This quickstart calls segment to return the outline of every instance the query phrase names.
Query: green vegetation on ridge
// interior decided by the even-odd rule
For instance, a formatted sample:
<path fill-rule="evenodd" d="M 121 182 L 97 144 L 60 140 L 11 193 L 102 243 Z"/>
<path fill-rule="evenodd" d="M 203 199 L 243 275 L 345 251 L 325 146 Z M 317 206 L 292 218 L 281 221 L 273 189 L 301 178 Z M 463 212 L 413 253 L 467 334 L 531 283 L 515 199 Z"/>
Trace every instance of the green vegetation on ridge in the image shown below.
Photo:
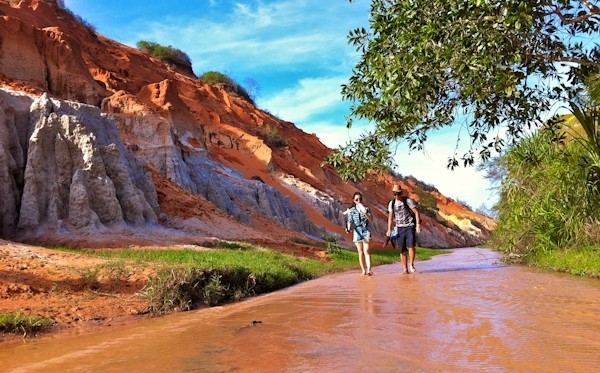
<path fill-rule="evenodd" d="M 142 40 L 137 42 L 136 46 L 140 49 L 163 61 L 168 62 L 179 65 L 185 66 L 189 66 L 191 70 L 192 63 L 190 57 L 184 52 L 179 49 L 175 48 L 171 46 L 164 46 L 157 43 Z"/>
<path fill-rule="evenodd" d="M 249 102 L 254 104 L 254 100 L 247 90 L 227 75 L 217 71 L 207 71 L 198 78 L 202 81 L 207 84 L 223 84 L 227 91 L 235 94 Z"/>

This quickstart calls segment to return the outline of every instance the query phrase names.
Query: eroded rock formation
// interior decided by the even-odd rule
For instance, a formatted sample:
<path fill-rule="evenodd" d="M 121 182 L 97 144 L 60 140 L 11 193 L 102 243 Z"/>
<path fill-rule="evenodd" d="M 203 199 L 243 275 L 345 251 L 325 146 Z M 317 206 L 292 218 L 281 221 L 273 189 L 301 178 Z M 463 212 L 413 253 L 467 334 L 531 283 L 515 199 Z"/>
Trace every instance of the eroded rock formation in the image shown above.
<path fill-rule="evenodd" d="M 121 141 L 114 121 L 101 114 L 98 108 L 83 104 L 50 99 L 47 95 L 36 97 L 21 95 L 5 90 L 0 90 L 0 117 L 3 131 L 9 136 L 2 136 L 3 145 L 0 151 L 0 157 L 5 160 L 0 181 L 0 189 L 11 197 L 0 212 L 3 223 L 3 235 L 15 234 L 17 230 L 30 231 L 48 227 L 63 226 L 77 228 L 99 225 L 111 225 L 124 223 L 136 225 L 157 223 L 158 205 L 156 192 L 139 162 L 129 155 Z"/>

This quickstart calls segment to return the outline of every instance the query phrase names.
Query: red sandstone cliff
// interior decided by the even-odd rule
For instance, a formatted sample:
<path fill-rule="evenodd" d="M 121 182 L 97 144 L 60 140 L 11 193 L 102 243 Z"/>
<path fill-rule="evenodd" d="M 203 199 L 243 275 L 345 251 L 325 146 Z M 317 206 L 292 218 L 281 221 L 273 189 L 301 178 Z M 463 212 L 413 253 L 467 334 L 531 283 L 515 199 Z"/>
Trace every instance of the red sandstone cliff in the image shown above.
<path fill-rule="evenodd" d="M 487 240 L 494 222 L 413 179 L 398 180 L 389 175 L 379 182 L 347 183 L 330 166 L 321 167 L 321 162 L 331 150 L 322 144 L 315 135 L 305 133 L 293 124 L 274 117 L 220 86 L 206 85 L 189 73 L 183 73 L 137 49 L 128 47 L 94 32 L 51 0 L 0 1 L 0 183 L 0 191 L 9 196 L 0 207 L 0 237 L 66 242 L 84 246 L 147 243 L 187 242 L 193 237 L 260 240 L 278 244 L 283 249 L 297 241 L 319 239 L 325 231 L 349 238 L 343 233 L 341 212 L 355 190 L 361 190 L 375 211 L 376 240 L 382 241 L 385 222 L 384 207 L 390 196 L 391 185 L 398 181 L 422 206 L 424 232 L 419 243 L 424 246 L 452 247 L 478 244 Z"/>

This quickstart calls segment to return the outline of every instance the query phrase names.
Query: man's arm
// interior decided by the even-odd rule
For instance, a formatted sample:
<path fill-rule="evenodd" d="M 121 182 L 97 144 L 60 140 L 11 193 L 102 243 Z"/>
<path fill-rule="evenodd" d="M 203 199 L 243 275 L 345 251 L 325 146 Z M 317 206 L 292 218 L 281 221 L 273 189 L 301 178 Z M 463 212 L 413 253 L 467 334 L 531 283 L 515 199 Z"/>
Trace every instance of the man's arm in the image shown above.
<path fill-rule="evenodd" d="M 389 205 L 388 203 L 388 228 L 386 234 L 386 236 L 391 236 L 392 226 L 394 211 L 390 207 L 391 201 Z"/>
<path fill-rule="evenodd" d="M 420 214 L 416 207 L 411 208 L 411 209 L 415 215 L 415 220 L 416 232 L 419 233 L 421 232 L 420 220 L 421 222 Z"/>

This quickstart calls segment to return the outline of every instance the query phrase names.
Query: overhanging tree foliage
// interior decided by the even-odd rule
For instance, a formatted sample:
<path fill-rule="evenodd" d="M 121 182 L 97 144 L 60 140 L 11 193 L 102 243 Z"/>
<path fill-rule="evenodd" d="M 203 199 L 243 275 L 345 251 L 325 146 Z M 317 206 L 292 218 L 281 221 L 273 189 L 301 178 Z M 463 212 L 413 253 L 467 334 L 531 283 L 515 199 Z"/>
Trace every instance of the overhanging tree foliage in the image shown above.
<path fill-rule="evenodd" d="M 385 169 L 390 163 L 391 152 L 382 150 L 380 145 L 389 146 L 402 139 L 407 140 L 411 149 L 422 149 L 430 131 L 459 122 L 468 130 L 470 146 L 466 154 L 451 154 L 447 165 L 453 169 L 461 163 L 472 166 L 476 158 L 489 159 L 492 149 L 501 150 L 507 141 L 517 140 L 528 130 L 540 126 L 552 104 L 558 101 L 568 101 L 576 95 L 583 78 L 600 67 L 598 59 L 600 52 L 596 38 L 600 29 L 600 9 L 597 1 L 541 0 L 371 0 L 370 31 L 360 27 L 350 32 L 349 41 L 362 56 L 347 84 L 342 86 L 343 97 L 351 102 L 351 118 L 366 119 L 375 122 L 375 129 L 358 140 L 340 148 L 326 160 L 337 167 L 346 178 L 355 179 L 364 177 L 368 168 Z M 371 145 L 361 158 L 351 159 L 365 143 Z"/>

